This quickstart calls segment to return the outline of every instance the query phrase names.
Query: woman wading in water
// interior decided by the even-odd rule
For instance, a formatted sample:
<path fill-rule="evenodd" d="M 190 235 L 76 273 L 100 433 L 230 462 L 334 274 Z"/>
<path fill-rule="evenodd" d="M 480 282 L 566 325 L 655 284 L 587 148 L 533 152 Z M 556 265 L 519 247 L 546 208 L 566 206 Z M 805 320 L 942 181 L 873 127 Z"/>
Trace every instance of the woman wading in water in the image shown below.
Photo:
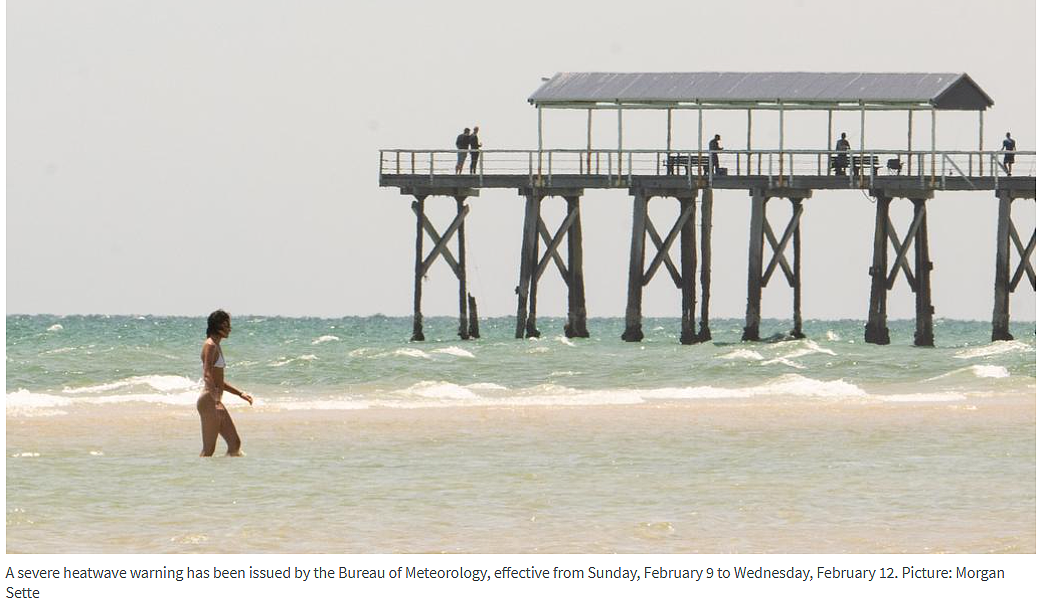
<path fill-rule="evenodd" d="M 200 415 L 203 442 L 202 457 L 212 456 L 216 446 L 217 436 L 221 435 L 227 444 L 227 456 L 241 456 L 241 442 L 231 417 L 222 402 L 223 391 L 227 391 L 242 398 L 251 405 L 253 401 L 252 396 L 232 386 L 223 378 L 226 364 L 220 345 L 221 340 L 228 337 L 232 329 L 229 314 L 222 310 L 218 310 L 209 315 L 207 325 L 207 338 L 202 346 L 201 356 L 203 367 L 204 389 L 197 402 L 197 409 Z"/>

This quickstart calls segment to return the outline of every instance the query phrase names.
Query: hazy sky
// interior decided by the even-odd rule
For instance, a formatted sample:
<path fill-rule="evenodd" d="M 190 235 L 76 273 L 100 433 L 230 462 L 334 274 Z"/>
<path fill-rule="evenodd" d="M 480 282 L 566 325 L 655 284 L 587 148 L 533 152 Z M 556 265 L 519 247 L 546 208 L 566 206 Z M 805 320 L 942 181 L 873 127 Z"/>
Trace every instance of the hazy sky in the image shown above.
<path fill-rule="evenodd" d="M 204 314 L 221 305 L 235 313 L 318 316 L 411 313 L 415 226 L 409 198 L 377 185 L 379 148 L 450 148 L 462 126 L 480 124 L 486 148 L 535 147 L 536 111 L 525 101 L 544 77 L 560 71 L 799 71 L 967 72 L 996 102 L 985 118 L 985 146 L 996 148 L 1009 129 L 1022 149 L 1035 149 L 1035 2 L 1028 1 L 877 2 L 862 9 L 845 1 L 709 2 L 360 2 L 15 0 L 7 4 L 7 313 Z M 807 202 L 802 223 L 804 318 L 866 318 L 874 207 L 859 190 L 820 194 Z M 941 193 L 929 205 L 933 299 L 939 317 L 989 320 L 991 315 L 996 208 L 994 195 Z M 514 313 L 524 201 L 510 190 L 488 190 L 472 202 L 467 222 L 469 283 L 483 317 Z M 625 191 L 595 191 L 582 197 L 588 312 L 599 317 L 624 315 L 631 201 Z M 746 192 L 715 191 L 712 316 L 744 317 L 749 203 Z M 938 148 L 977 148 L 977 113 L 944 112 L 938 115 Z M 545 113 L 545 146 L 584 147 L 585 111 Z M 424 314 L 453 314 L 457 307 L 453 275 L 439 259 L 424 289 Z M 906 143 L 906 113 L 869 114 L 868 147 L 903 147 Z M 825 147 L 826 114 L 788 114 L 788 147 Z M 626 146 L 663 147 L 663 116 L 627 114 Z M 664 273 L 645 289 L 645 315 L 678 315 L 681 296 Z M 705 113 L 705 131 L 719 131 L 727 148 L 744 147 L 744 113 Z M 540 285 L 539 308 L 544 315 L 564 315 L 566 290 L 552 269 Z M 790 289 L 780 276 L 764 292 L 763 317 L 790 316 Z M 776 114 L 756 114 L 755 147 L 776 147 Z M 902 282 L 890 295 L 890 318 L 912 318 L 914 298 Z M 1035 319 L 1035 294 L 1024 284 L 1012 299 L 1014 319 Z M 596 117 L 596 147 L 615 146 L 615 117 Z M 1015 217 L 1026 241 L 1035 223 L 1034 202 L 1017 201 Z M 696 119 L 676 120 L 675 146 L 695 147 Z M 452 216 L 453 200 L 434 197 L 427 206 L 439 227 Z M 674 221 L 676 204 L 654 199 L 651 214 L 664 229 Z M 916 114 L 916 148 L 928 145 L 928 114 Z M 859 118 L 842 113 L 834 129 L 859 134 Z M 894 207 L 899 232 L 907 229 L 909 204 Z M 772 216 L 783 226 L 788 202 L 771 201 Z M 557 227 L 564 206 L 546 206 L 548 225 Z"/>

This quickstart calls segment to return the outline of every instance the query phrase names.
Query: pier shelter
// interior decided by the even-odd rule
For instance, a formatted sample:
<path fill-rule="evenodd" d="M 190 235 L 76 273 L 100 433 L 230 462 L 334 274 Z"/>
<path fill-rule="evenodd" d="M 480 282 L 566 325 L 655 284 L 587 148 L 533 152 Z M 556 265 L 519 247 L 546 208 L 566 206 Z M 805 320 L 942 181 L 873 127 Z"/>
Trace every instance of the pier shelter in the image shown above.
<path fill-rule="evenodd" d="M 682 293 L 682 343 L 710 340 L 709 322 L 711 213 L 716 190 L 747 190 L 751 198 L 747 296 L 742 340 L 760 340 L 762 290 L 779 270 L 793 290 L 794 337 L 804 337 L 801 310 L 801 227 L 804 204 L 816 190 L 865 189 L 875 201 L 870 301 L 865 340 L 877 344 L 890 343 L 886 320 L 886 295 L 902 272 L 916 300 L 915 345 L 933 345 L 933 314 L 927 201 L 942 192 L 983 191 L 995 194 L 999 207 L 997 250 L 992 339 L 1009 339 L 1009 296 L 1025 278 L 1035 288 L 1035 233 L 1023 243 L 1010 217 L 1014 199 L 1035 199 L 1035 152 L 987 149 L 984 142 L 984 114 L 994 102 L 968 75 L 945 73 L 559 73 L 544 81 L 528 100 L 537 110 L 537 141 L 535 149 L 482 151 L 476 173 L 455 173 L 456 150 L 381 150 L 380 185 L 396 187 L 413 198 L 417 222 L 414 339 L 422 339 L 422 275 L 442 255 L 460 280 L 461 336 L 469 337 L 463 241 L 468 199 L 490 188 L 514 188 L 525 200 L 515 336 L 536 336 L 536 283 L 552 261 L 568 288 L 567 336 L 587 336 L 580 207 L 586 190 L 624 189 L 633 200 L 624 341 L 642 340 L 642 289 L 664 268 Z M 662 149 L 624 149 L 622 128 L 633 110 L 666 110 L 666 147 Z M 587 142 L 577 149 L 545 149 L 543 114 L 562 110 L 586 111 Z M 785 116 L 800 110 L 828 112 L 827 142 L 809 150 L 784 147 Z M 745 112 L 748 124 L 745 149 L 723 149 L 704 132 L 704 111 Z M 975 149 L 966 150 L 937 149 L 937 113 L 973 112 L 975 120 Z M 867 146 L 867 113 L 905 111 L 909 121 L 899 149 L 875 149 Z M 458 216 L 441 236 L 424 215 L 422 202 L 429 196 L 453 196 Z M 778 114 L 779 142 L 775 148 L 752 146 L 752 116 L 755 111 L 772 111 Z M 648 203 L 653 196 L 678 199 L 682 211 L 671 229 L 661 234 L 648 215 Z M 617 148 L 592 148 L 593 113 L 616 113 Z M 835 113 L 860 114 L 860 141 L 846 149 L 833 143 Z M 687 113 L 697 117 L 696 148 L 672 149 L 673 119 Z M 549 233 L 540 209 L 548 196 L 565 200 L 567 212 L 554 234 Z M 888 216 L 892 202 L 910 200 L 912 220 L 902 241 Z M 786 199 L 791 207 L 791 220 L 777 233 L 766 216 L 769 199 Z M 913 148 L 913 117 L 917 112 L 930 114 L 929 148 Z M 460 248 L 457 260 L 446 247 L 457 232 Z M 424 232 L 435 245 L 429 256 L 423 256 Z M 696 314 L 698 265 L 700 289 L 699 323 Z M 567 238 L 567 264 L 558 251 Z M 646 248 L 651 242 L 656 254 L 646 260 Z M 1009 262 L 1015 249 L 1019 262 L 1014 270 Z M 671 255 L 678 242 L 678 259 Z"/>

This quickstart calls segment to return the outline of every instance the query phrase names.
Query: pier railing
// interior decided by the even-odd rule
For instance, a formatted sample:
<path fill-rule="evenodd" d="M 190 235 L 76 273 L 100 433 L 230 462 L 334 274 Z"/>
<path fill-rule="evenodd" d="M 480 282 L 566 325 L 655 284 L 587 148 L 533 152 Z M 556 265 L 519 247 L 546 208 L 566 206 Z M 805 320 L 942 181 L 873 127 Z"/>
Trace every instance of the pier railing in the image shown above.
<path fill-rule="evenodd" d="M 852 150 L 848 151 L 803 149 L 785 150 L 694 150 L 639 149 L 625 150 L 603 149 L 554 149 L 550 150 L 481 150 L 478 154 L 474 174 L 470 172 L 470 155 L 463 164 L 462 175 L 477 176 L 483 186 L 485 176 L 529 176 L 542 181 L 543 177 L 556 175 L 606 178 L 612 183 L 629 183 L 636 177 L 679 175 L 692 179 L 703 178 L 716 185 L 721 177 L 766 178 L 789 186 L 799 177 L 842 177 L 851 184 L 863 184 L 864 178 L 877 177 L 923 178 L 932 186 L 943 185 L 947 181 L 991 178 L 997 187 L 999 179 L 1010 176 L 1036 176 L 1036 151 L 990 151 L 988 150 L 913 151 L 894 149 Z M 455 175 L 459 150 L 383 149 L 379 155 L 380 175 L 441 176 Z M 1007 156 L 1013 156 L 1012 168 L 1008 169 Z"/>

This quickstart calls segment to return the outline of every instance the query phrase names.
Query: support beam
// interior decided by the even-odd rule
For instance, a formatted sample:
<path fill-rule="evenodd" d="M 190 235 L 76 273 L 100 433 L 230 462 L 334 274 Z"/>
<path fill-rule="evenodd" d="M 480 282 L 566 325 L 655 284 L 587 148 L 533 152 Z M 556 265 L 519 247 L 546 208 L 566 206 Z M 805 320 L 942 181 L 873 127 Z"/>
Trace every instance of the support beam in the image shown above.
<path fill-rule="evenodd" d="M 462 340 L 470 339 L 468 316 L 468 297 L 466 279 L 466 268 L 465 264 L 466 258 L 465 227 L 464 220 L 468 210 L 463 196 L 455 197 L 457 205 L 457 218 L 459 222 L 457 231 L 458 239 L 458 267 L 457 276 L 459 280 L 459 335 Z"/>
<path fill-rule="evenodd" d="M 460 318 L 459 334 L 464 340 L 469 338 L 468 311 L 468 295 L 466 289 L 466 268 L 465 219 L 469 211 L 469 206 L 465 203 L 466 197 L 479 195 L 477 190 L 460 188 L 419 191 L 410 191 L 403 188 L 401 193 L 410 195 L 414 198 L 411 208 L 416 217 L 416 226 L 413 323 L 412 341 L 423 341 L 422 289 L 423 281 L 432 265 L 440 257 L 446 261 L 459 283 L 459 296 Z M 446 230 L 440 236 L 427 217 L 424 208 L 426 198 L 436 195 L 452 196 L 457 203 L 457 214 Z M 458 236 L 458 258 L 454 257 L 448 246 L 454 236 Z M 424 236 L 429 236 L 434 245 L 428 256 L 424 257 Z"/>
<path fill-rule="evenodd" d="M 766 217 L 766 205 L 769 198 L 765 193 L 759 190 L 751 190 L 751 216 L 749 242 L 747 308 L 746 306 L 745 326 L 742 337 L 742 341 L 758 341 L 761 316 L 761 302 L 763 253 L 765 241 L 763 235 Z"/>
<path fill-rule="evenodd" d="M 424 202 L 426 196 L 417 196 L 412 208 L 416 215 L 415 273 L 413 325 L 412 341 L 424 341 L 423 326 L 423 317 L 421 307 L 422 298 L 423 264 Z"/>
<path fill-rule="evenodd" d="M 996 241 L 996 262 L 994 286 L 994 297 L 992 323 L 992 341 L 1008 341 L 1014 339 L 1009 330 L 1010 317 L 1009 313 L 1010 295 L 1010 260 L 1011 252 L 1009 231 L 1012 224 L 1012 205 L 1013 197 L 1007 191 L 1000 191 L 999 198 L 998 219 Z"/>
<path fill-rule="evenodd" d="M 703 190 L 701 204 L 701 221 L 700 225 L 701 233 L 700 244 L 701 264 L 700 274 L 701 296 L 700 330 L 697 337 L 697 342 L 705 342 L 711 339 L 709 319 L 711 265 L 711 239 L 713 192 L 709 186 Z"/>
<path fill-rule="evenodd" d="M 628 277 L 627 302 L 625 321 L 625 330 L 621 337 L 623 341 L 634 342 L 641 341 L 644 337 L 641 325 L 641 311 L 645 241 L 648 204 L 649 196 L 642 192 L 638 192 L 634 197 L 632 232 Z"/>
<path fill-rule="evenodd" d="M 528 305 L 532 280 L 536 263 L 536 249 L 538 234 L 538 226 L 539 206 L 542 195 L 535 191 L 531 191 L 526 195 L 519 281 L 516 291 L 518 298 L 517 320 L 515 333 L 515 337 L 519 339 L 525 337 Z"/>
<path fill-rule="evenodd" d="M 679 198 L 681 210 L 680 217 L 684 222 L 681 228 L 680 248 L 682 275 L 682 322 L 680 340 L 681 344 L 694 344 L 701 341 L 696 332 L 696 276 L 697 264 L 696 241 L 696 196 L 692 198 Z"/>
<path fill-rule="evenodd" d="M 568 289 L 568 316 L 564 331 L 566 337 L 571 338 L 579 337 L 584 338 L 589 337 L 585 299 L 583 269 L 582 229 L 580 211 L 579 196 L 566 196 L 567 216 L 574 217 L 574 222 L 568 229 L 568 268 L 569 272 Z"/>
<path fill-rule="evenodd" d="M 888 289 L 887 282 L 887 229 L 889 222 L 889 208 L 892 198 L 884 196 L 877 196 L 872 265 L 868 272 L 871 277 L 871 285 L 868 321 L 865 328 L 865 342 L 883 345 L 889 344 L 890 340 L 888 331 L 886 302 Z"/>
<path fill-rule="evenodd" d="M 803 211 L 803 200 L 799 198 L 792 198 L 794 227 L 792 240 L 794 252 L 793 270 L 795 282 L 793 286 L 794 295 L 793 300 L 793 329 L 791 333 L 792 337 L 796 339 L 804 338 L 801 310 L 801 237 L 799 221 Z"/>
<path fill-rule="evenodd" d="M 916 346 L 934 346 L 933 319 L 934 309 L 931 299 L 931 289 L 930 274 L 934 266 L 929 257 L 929 246 L 927 226 L 926 199 L 911 199 L 914 205 L 915 219 L 919 220 L 919 227 L 915 238 L 916 318 L 916 327 L 914 342 Z"/>

